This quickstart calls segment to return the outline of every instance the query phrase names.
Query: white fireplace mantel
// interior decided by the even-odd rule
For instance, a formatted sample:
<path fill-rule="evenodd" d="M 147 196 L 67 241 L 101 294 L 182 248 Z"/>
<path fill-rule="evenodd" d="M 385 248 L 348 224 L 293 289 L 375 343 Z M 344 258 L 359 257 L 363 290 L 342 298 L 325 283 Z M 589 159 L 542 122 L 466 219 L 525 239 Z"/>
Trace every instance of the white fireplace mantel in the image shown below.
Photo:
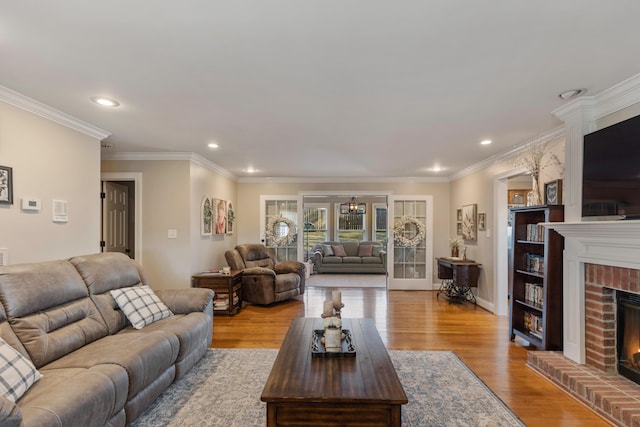
<path fill-rule="evenodd" d="M 553 229 L 565 237 L 565 246 L 563 258 L 563 301 L 564 355 L 569 358 L 579 363 L 585 364 L 585 350 L 584 263 L 590 263 L 636 269 L 640 269 L 640 220 L 623 220 L 621 221 L 585 221 L 579 222 L 545 223 L 546 227 Z"/>

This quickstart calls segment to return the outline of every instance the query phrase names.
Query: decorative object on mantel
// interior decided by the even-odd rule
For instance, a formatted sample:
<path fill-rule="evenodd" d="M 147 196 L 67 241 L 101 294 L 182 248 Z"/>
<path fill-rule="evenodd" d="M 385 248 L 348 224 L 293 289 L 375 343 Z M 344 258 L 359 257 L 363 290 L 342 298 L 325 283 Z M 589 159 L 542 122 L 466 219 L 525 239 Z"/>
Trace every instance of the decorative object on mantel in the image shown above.
<path fill-rule="evenodd" d="M 359 203 L 355 197 L 356 196 L 352 196 L 348 202 L 340 204 L 340 214 L 366 214 L 366 203 Z"/>
<path fill-rule="evenodd" d="M 534 206 L 543 204 L 543 199 L 540 193 L 540 183 L 539 181 L 541 172 L 549 166 L 554 165 L 561 170 L 561 175 L 565 174 L 562 163 L 555 153 L 551 153 L 546 157 L 549 141 L 542 143 L 532 143 L 514 159 L 514 166 L 525 168 L 527 172 L 532 178 L 532 189 L 527 195 L 527 206 Z"/>
<path fill-rule="evenodd" d="M 293 242 L 297 234 L 297 227 L 293 221 L 280 215 L 269 220 L 266 225 L 265 234 L 265 238 L 269 245 L 273 247 L 286 246 Z M 286 234 L 281 232 L 283 227 L 287 228 Z"/>
<path fill-rule="evenodd" d="M 399 246 L 406 247 L 414 247 L 420 244 L 425 239 L 426 231 L 425 225 L 419 220 L 412 216 L 406 215 L 396 220 L 393 231 L 395 241 Z M 405 234 L 408 230 L 406 225 L 414 225 L 416 230 L 415 233 L 412 237 L 406 237 Z"/>

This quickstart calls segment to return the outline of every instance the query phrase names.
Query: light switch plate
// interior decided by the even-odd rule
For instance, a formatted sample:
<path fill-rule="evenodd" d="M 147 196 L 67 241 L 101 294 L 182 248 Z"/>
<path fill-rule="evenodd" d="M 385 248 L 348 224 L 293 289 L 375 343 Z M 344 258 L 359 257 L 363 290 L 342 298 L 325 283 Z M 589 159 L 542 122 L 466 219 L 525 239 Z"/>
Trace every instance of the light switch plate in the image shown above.
<path fill-rule="evenodd" d="M 169 239 L 176 239 L 177 237 L 177 230 L 173 229 L 169 229 L 168 231 L 168 235 L 167 235 Z"/>

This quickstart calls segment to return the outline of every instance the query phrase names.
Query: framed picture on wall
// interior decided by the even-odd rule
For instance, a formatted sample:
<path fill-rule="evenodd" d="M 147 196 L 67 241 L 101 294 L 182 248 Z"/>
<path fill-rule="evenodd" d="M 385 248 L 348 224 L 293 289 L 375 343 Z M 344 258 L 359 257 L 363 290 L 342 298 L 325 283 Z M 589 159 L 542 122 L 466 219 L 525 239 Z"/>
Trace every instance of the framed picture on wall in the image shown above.
<path fill-rule="evenodd" d="M 462 224 L 463 223 L 459 222 L 457 224 L 457 235 L 462 235 Z"/>
<path fill-rule="evenodd" d="M 562 205 L 562 182 L 561 178 L 556 180 L 545 183 L 544 188 L 545 200 L 545 204 L 550 205 Z"/>
<path fill-rule="evenodd" d="M 456 214 L 456 220 L 459 222 L 463 221 L 462 220 L 462 209 L 457 209 Z"/>
<path fill-rule="evenodd" d="M 5 166 L 0 166 L 0 204 L 13 205 L 13 189 L 12 168 Z"/>
<path fill-rule="evenodd" d="M 227 218 L 226 201 L 219 199 L 215 199 L 215 204 L 214 208 L 215 212 L 215 234 L 225 234 L 226 232 Z"/>
<path fill-rule="evenodd" d="M 227 201 L 227 234 L 233 234 L 233 228 L 235 220 L 235 212 L 233 208 L 233 205 L 231 201 Z"/>
<path fill-rule="evenodd" d="M 213 214 L 211 202 L 209 198 L 205 196 L 202 200 L 200 212 L 201 212 L 201 219 L 200 230 L 201 236 L 212 236 L 212 222 Z"/>
<path fill-rule="evenodd" d="M 478 221 L 477 219 L 478 225 L 478 230 L 483 231 L 481 230 L 486 230 L 486 213 L 482 212 L 484 213 L 478 213 Z"/>
<path fill-rule="evenodd" d="M 462 235 L 464 240 L 469 241 L 477 241 L 477 204 L 470 204 L 462 207 Z"/>

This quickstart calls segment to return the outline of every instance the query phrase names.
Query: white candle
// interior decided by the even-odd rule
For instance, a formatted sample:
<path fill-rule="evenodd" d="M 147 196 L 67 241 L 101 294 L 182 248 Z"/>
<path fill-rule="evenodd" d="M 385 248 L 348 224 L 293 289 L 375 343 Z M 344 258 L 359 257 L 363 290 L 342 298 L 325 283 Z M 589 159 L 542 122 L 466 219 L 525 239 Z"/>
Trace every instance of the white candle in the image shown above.
<path fill-rule="evenodd" d="M 337 290 L 333 290 L 335 291 L 332 291 L 332 301 L 334 306 L 340 306 L 342 302 L 341 301 L 341 291 Z"/>
<path fill-rule="evenodd" d="M 333 302 L 331 301 L 324 301 L 323 314 L 326 316 L 332 316 L 333 314 Z"/>

